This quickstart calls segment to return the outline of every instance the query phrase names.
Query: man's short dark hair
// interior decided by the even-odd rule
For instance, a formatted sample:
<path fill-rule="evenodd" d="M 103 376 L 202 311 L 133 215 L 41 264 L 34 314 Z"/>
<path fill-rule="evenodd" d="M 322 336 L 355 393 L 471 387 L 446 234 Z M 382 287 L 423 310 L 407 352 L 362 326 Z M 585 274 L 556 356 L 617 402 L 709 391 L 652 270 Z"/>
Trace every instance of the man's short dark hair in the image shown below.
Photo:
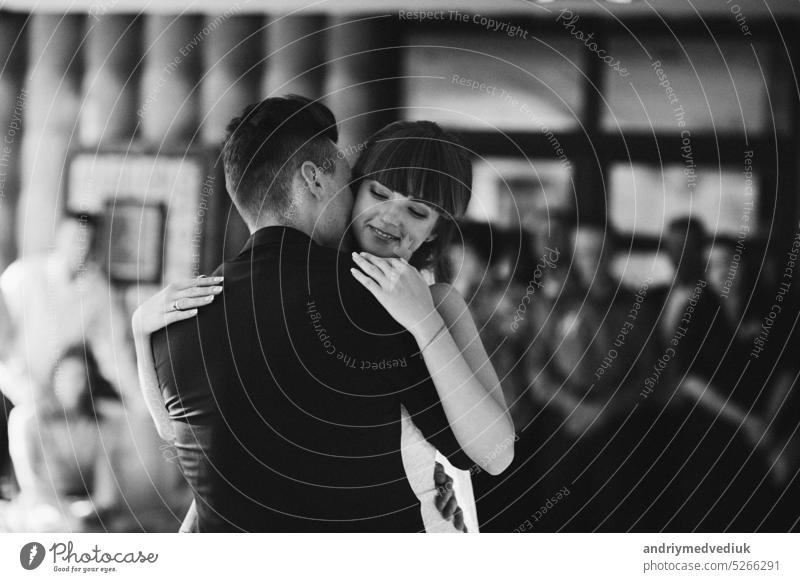
<path fill-rule="evenodd" d="M 269 98 L 245 108 L 241 115 L 231 120 L 226 129 L 226 136 L 222 150 L 227 189 L 235 205 L 247 224 L 252 228 L 261 214 L 265 213 L 278 217 L 285 216 L 290 209 L 290 193 L 294 174 L 304 161 L 312 161 L 328 173 L 334 171 L 338 133 L 335 117 L 327 107 L 318 101 L 295 95 L 285 97 Z"/>

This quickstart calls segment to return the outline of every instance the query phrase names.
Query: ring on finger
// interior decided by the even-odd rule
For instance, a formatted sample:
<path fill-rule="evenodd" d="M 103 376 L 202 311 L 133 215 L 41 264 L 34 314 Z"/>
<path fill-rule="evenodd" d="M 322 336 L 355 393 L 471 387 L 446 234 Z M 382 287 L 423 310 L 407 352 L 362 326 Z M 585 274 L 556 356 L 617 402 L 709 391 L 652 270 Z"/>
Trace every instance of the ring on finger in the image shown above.
<path fill-rule="evenodd" d="M 172 311 L 181 311 L 181 309 L 178 304 L 178 300 L 175 300 L 172 305 Z"/>

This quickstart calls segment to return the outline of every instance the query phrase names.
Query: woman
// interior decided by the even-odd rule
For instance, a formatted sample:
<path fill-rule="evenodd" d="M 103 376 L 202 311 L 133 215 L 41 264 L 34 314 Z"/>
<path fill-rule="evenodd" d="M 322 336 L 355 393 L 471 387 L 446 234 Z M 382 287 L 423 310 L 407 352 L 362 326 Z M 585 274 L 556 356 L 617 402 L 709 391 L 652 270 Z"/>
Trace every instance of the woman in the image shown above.
<path fill-rule="evenodd" d="M 71 496 L 90 496 L 95 513 L 85 516 L 91 521 L 102 521 L 112 515 L 119 507 L 120 498 L 115 478 L 115 468 L 118 457 L 120 423 L 124 412 L 118 394 L 102 376 L 93 354 L 82 345 L 74 345 L 63 353 L 52 370 L 51 383 L 56 402 L 55 408 L 35 411 L 28 405 L 20 405 L 12 410 L 9 420 L 10 453 L 20 489 L 20 504 L 33 510 L 29 514 L 41 517 L 46 522 L 51 518 L 57 520 L 72 517 L 63 513 L 62 505 Z M 34 527 L 47 527 L 47 523 L 38 523 Z"/>
<path fill-rule="evenodd" d="M 445 249 L 453 229 L 453 220 L 465 212 L 470 196 L 471 166 L 468 158 L 453 138 L 432 122 L 396 122 L 373 135 L 353 170 L 353 188 L 356 194 L 348 237 L 360 252 L 352 255 L 358 269 L 352 269 L 352 275 L 376 297 L 386 310 L 415 337 L 426 338 L 418 343 L 453 432 L 465 452 L 483 469 L 494 475 L 505 469 L 513 457 L 513 430 L 496 373 L 490 364 L 464 300 L 451 286 L 440 283 L 429 286 L 420 270 L 440 273 Z M 223 290 L 217 280 L 202 279 L 168 287 L 138 308 L 133 319 L 141 379 L 148 403 L 163 437 L 169 437 L 169 423 L 158 388 L 149 341 L 150 333 L 175 321 L 195 316 L 198 308 L 208 304 Z M 452 525 L 437 523 L 437 511 L 433 508 L 436 491 L 433 478 L 437 452 L 426 443 L 404 409 L 402 413 L 404 461 L 410 482 L 420 500 L 427 531 L 464 531 L 458 517 Z M 468 478 L 457 495 L 474 505 Z M 179 300 L 182 311 L 171 309 Z"/>

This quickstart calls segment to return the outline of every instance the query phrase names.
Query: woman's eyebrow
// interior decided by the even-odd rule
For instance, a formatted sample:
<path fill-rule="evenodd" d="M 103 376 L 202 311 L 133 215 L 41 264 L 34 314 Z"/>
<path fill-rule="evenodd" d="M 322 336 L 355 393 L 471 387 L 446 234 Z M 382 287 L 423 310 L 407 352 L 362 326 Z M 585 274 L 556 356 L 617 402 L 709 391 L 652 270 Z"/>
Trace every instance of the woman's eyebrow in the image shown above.
<path fill-rule="evenodd" d="M 438 210 L 435 204 L 424 199 L 412 196 L 407 196 L 401 192 L 395 191 L 385 186 L 378 181 L 374 181 L 373 186 L 375 189 L 384 194 L 396 194 L 403 197 L 408 198 L 409 202 L 420 204 L 423 204 L 431 209 Z"/>

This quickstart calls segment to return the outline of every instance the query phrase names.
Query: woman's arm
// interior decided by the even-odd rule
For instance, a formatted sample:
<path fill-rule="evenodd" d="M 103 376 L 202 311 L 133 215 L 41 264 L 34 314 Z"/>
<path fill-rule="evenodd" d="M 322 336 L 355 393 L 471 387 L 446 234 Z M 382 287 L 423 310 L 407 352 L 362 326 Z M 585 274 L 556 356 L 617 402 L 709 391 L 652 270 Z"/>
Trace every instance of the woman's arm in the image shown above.
<path fill-rule="evenodd" d="M 510 422 L 511 419 L 499 379 L 480 338 L 477 328 L 467 305 L 461 294 L 449 284 L 436 283 L 429 288 L 436 310 L 442 318 L 464 361 L 478 381 L 503 410 Z"/>
<path fill-rule="evenodd" d="M 134 338 L 139 381 L 145 404 L 153 420 L 159 435 L 163 440 L 170 442 L 174 440 L 175 436 L 171 426 L 171 422 L 164 403 L 156 374 L 154 361 L 150 344 L 150 333 L 137 332 L 134 327 Z"/>
<path fill-rule="evenodd" d="M 159 436 L 166 441 L 173 441 L 175 437 L 159 386 L 150 340 L 152 333 L 172 323 L 193 317 L 197 314 L 197 308 L 211 303 L 214 297 L 222 291 L 222 277 L 200 277 L 170 285 L 140 305 L 133 314 L 132 325 L 140 386 L 146 406 L 156 426 Z"/>
<path fill-rule="evenodd" d="M 364 271 L 352 270 L 354 277 L 374 295 L 394 318 L 414 336 L 424 359 L 451 428 L 463 451 L 484 470 L 493 475 L 499 474 L 508 467 L 513 459 L 514 431 L 497 378 L 478 336 L 477 330 L 462 297 L 452 289 L 437 288 L 434 292 L 440 299 L 437 311 L 431 292 L 419 272 L 402 259 L 383 259 L 364 253 L 354 254 L 354 261 Z"/>

